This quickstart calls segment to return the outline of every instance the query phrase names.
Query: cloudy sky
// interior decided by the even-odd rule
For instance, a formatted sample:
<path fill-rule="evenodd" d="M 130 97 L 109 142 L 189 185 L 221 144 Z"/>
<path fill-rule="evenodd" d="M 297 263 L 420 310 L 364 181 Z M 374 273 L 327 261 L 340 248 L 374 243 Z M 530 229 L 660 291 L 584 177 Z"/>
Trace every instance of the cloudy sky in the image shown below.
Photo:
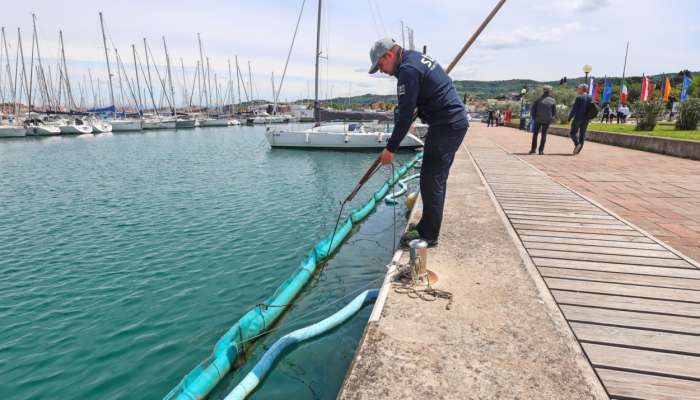
<path fill-rule="evenodd" d="M 26 58 L 31 47 L 31 12 L 37 13 L 39 40 L 44 65 L 55 67 L 58 50 L 58 30 L 63 29 L 69 72 L 74 85 L 81 84 L 87 92 L 87 69 L 104 83 L 107 77 L 99 23 L 98 10 L 104 13 L 111 58 L 117 47 L 133 80 L 133 65 L 130 46 L 136 44 L 139 57 L 143 60 L 143 37 L 147 39 L 161 69 L 165 62 L 161 36 L 166 37 L 172 60 L 178 66 L 175 85 L 182 88 L 181 57 L 184 61 L 187 79 L 191 86 L 198 54 L 196 34 L 201 33 L 205 52 L 221 85 L 227 78 L 227 61 L 237 55 L 247 77 L 247 62 L 251 61 L 256 97 L 271 98 L 271 73 L 279 80 L 303 0 L 224 1 L 202 0 L 191 2 L 172 0 L 70 1 L 46 1 L 4 2 L 0 22 L 6 29 L 13 57 L 17 36 L 17 27 L 21 27 Z M 695 0 L 509 0 L 452 74 L 455 79 L 493 80 L 519 78 L 550 80 L 581 75 L 581 65 L 590 63 L 596 76 L 621 75 L 626 41 L 631 41 L 628 74 L 676 72 L 682 69 L 700 70 L 700 8 Z M 321 97 L 368 93 L 393 94 L 395 83 L 391 78 L 367 75 L 369 49 L 374 40 L 385 35 L 401 41 L 401 21 L 413 28 L 416 46 L 426 45 L 430 54 L 446 66 L 493 6 L 496 0 L 463 1 L 451 0 L 325 0 L 324 5 L 323 30 L 323 60 Z M 306 0 L 299 30 L 281 97 L 291 100 L 313 94 L 313 66 L 317 1 Z"/>

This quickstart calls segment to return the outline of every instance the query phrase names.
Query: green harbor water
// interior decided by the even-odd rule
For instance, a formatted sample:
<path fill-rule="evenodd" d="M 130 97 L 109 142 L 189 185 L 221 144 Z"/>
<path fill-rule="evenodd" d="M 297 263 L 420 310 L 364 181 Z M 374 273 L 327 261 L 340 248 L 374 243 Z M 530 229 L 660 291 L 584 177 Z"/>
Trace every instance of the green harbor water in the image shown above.
<path fill-rule="evenodd" d="M 0 394 L 1 399 L 160 399 L 211 352 L 216 341 L 245 311 L 270 295 L 295 269 L 314 244 L 333 230 L 340 203 L 378 153 L 269 149 L 261 126 L 185 130 L 0 140 Z M 379 287 L 392 252 L 394 238 L 405 223 L 404 209 L 380 204 L 296 301 L 294 306 L 272 333 L 260 339 L 239 372 L 228 375 L 210 398 L 221 399 L 278 337 L 332 314 L 364 288 Z M 372 308 L 366 307 L 351 320 L 326 335 L 297 346 L 279 361 L 251 399 L 335 399 Z M 383 168 L 345 211 L 365 201 L 391 172 Z M 397 162 L 410 159 L 411 153 L 399 155 Z"/>

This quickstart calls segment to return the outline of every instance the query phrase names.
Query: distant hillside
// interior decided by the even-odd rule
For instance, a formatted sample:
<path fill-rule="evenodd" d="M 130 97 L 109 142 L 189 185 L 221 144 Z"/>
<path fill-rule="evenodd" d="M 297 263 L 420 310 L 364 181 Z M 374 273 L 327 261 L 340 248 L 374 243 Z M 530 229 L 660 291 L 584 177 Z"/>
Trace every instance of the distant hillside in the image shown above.
<path fill-rule="evenodd" d="M 464 80 L 458 80 L 454 82 L 460 97 L 462 97 L 466 94 L 468 98 L 479 99 L 484 99 L 497 98 L 513 92 L 520 92 L 523 87 L 531 88 L 548 84 L 555 87 L 559 85 L 559 80 L 553 81 L 538 81 L 526 79 L 512 79 L 510 80 L 488 81 Z M 365 94 L 360 96 L 333 98 L 330 102 L 337 104 L 355 104 L 368 105 L 375 102 L 380 101 L 387 103 L 396 103 L 396 95 L 381 95 Z M 567 79 L 567 86 L 572 87 L 584 82 L 584 77 L 578 77 Z M 674 86 L 681 85 L 681 78 L 677 73 L 667 74 Z M 628 85 L 641 82 L 641 76 L 627 77 Z M 663 74 L 651 75 L 653 82 L 660 82 L 662 78 Z M 621 77 L 609 77 L 618 85 Z M 693 75 L 700 73 L 694 71 Z"/>

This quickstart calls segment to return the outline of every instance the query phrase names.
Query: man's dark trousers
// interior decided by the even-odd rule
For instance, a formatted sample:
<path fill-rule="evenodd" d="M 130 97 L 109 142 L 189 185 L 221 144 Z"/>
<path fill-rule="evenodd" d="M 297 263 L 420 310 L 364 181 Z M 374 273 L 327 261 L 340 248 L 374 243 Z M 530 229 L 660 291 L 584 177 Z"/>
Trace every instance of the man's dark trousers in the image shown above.
<path fill-rule="evenodd" d="M 447 191 L 446 184 L 450 169 L 456 153 L 460 146 L 467 131 L 466 121 L 462 123 L 456 123 L 451 126 L 429 127 L 425 143 L 420 178 L 421 195 L 423 204 L 422 216 L 417 228 L 421 238 L 429 241 L 438 239 L 443 216 L 444 203 Z"/>
<path fill-rule="evenodd" d="M 579 120 L 575 118 L 572 123 L 570 132 L 570 136 L 573 141 L 575 146 L 581 144 L 579 145 L 583 146 L 585 140 L 585 136 L 589 121 L 584 119 L 585 120 Z"/>
<path fill-rule="evenodd" d="M 537 142 L 538 132 L 541 132 L 541 139 L 539 147 L 539 152 L 543 152 L 545 146 L 548 128 L 549 128 L 549 124 L 537 123 L 534 132 L 533 130 L 533 135 L 531 147 L 531 151 L 534 152 L 537 146 Z"/>

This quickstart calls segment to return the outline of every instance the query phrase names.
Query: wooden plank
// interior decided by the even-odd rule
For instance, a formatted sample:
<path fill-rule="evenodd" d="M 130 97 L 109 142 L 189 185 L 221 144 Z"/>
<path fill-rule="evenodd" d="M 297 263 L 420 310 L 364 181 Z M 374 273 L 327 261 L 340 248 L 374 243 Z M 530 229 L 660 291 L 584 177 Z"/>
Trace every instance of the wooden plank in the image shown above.
<path fill-rule="evenodd" d="M 670 251 L 660 245 L 655 243 L 648 243 L 626 242 L 605 240 L 587 239 L 581 239 L 562 237 L 549 237 L 529 235 L 520 235 L 521 241 L 526 242 L 553 243 L 561 244 L 609 247 L 646 250 L 657 250 Z"/>
<path fill-rule="evenodd" d="M 611 241 L 617 242 L 640 243 L 657 243 L 647 237 L 639 235 L 640 236 L 620 236 L 617 234 L 599 234 L 583 233 L 562 231 L 540 230 L 521 229 L 517 232 L 522 236 L 527 235 L 542 237 L 572 238 L 575 239 L 589 239 Z"/>
<path fill-rule="evenodd" d="M 535 257 L 532 259 L 534 264 L 539 267 L 553 267 L 575 269 L 599 271 L 612 272 L 619 272 L 633 274 L 662 276 L 693 279 L 696 280 L 700 279 L 700 270 L 696 269 L 688 269 L 634 265 L 608 263 L 600 262 L 582 261 Z"/>
<path fill-rule="evenodd" d="M 595 369 L 612 399 L 643 399 L 666 400 L 700 400 L 700 382 L 631 372 L 621 371 L 603 368 Z"/>
<path fill-rule="evenodd" d="M 674 259 L 681 259 L 677 255 L 665 249 L 659 250 L 635 249 L 619 248 L 611 246 L 600 245 L 596 246 L 574 244 L 556 243 L 550 243 L 540 240 L 538 241 L 524 241 L 524 245 L 528 249 L 550 250 L 589 253 L 632 256 L 641 257 L 648 257 Z"/>
<path fill-rule="evenodd" d="M 531 220 L 520 218 L 509 218 L 513 224 L 532 225 L 541 225 L 557 227 L 587 228 L 591 228 L 607 230 L 632 231 L 634 230 L 626 225 L 620 223 L 614 224 L 591 223 L 563 222 L 548 221 L 543 219 L 537 220 Z"/>
<path fill-rule="evenodd" d="M 530 204 L 534 205 L 539 204 L 546 204 L 569 205 L 575 205 L 588 204 L 584 201 L 579 199 L 570 198 L 552 197 L 532 196 L 514 195 L 510 195 L 500 194 L 496 193 L 496 198 L 503 201 L 507 201 L 525 204 Z"/>
<path fill-rule="evenodd" d="M 543 207 L 535 206 L 512 205 L 506 204 L 501 203 L 500 205 L 504 212 L 518 211 L 539 212 L 563 212 L 578 213 L 576 212 L 586 213 L 595 212 L 595 210 L 582 208 L 577 206 L 573 207 L 555 206 L 548 207 L 544 206 Z"/>
<path fill-rule="evenodd" d="M 700 280 L 679 278 L 653 276 L 611 272 L 591 271 L 572 269 L 545 267 L 538 268 L 543 277 L 569 279 L 577 279 L 604 282 L 645 286 L 651 286 L 700 291 Z"/>
<path fill-rule="evenodd" d="M 700 317 L 700 306 L 694 303 L 687 303 L 663 300 L 647 299 L 632 297 L 598 294 L 559 290 L 555 290 L 550 291 L 559 305 L 565 305 L 594 306 L 595 307 L 633 311 L 652 313 L 660 313 L 672 315 L 691 317 Z"/>
<path fill-rule="evenodd" d="M 671 289 L 623 284 L 582 281 L 569 279 L 553 278 L 544 277 L 544 279 L 550 289 L 556 289 L 616 295 L 677 301 L 690 302 L 696 302 L 700 306 L 700 292 L 692 290 Z M 700 328 L 700 320 L 698 324 Z"/>
<path fill-rule="evenodd" d="M 656 349 L 672 352 L 684 353 L 691 355 L 700 356 L 700 336 L 690 335 L 686 335 L 627 328 L 614 327 L 592 324 L 574 322 L 570 324 L 577 338 L 582 341 L 620 345 L 630 347 L 637 347 L 652 350 Z"/>
<path fill-rule="evenodd" d="M 547 250 L 529 249 L 528 252 L 531 257 L 536 257 L 555 258 L 572 260 L 606 262 L 611 263 L 640 265 L 664 267 L 668 267 L 696 269 L 686 261 L 681 259 L 667 259 L 618 255 L 584 253 Z"/>
<path fill-rule="evenodd" d="M 587 307 L 566 305 L 561 305 L 560 307 L 566 319 L 572 322 L 581 322 L 594 323 L 642 329 L 646 329 L 679 333 L 700 335 L 700 325 L 697 318 L 653 314 L 627 311 L 611 310 Z"/>
<path fill-rule="evenodd" d="M 510 215 L 538 216 L 543 217 L 541 216 L 557 217 L 576 218 L 598 220 L 616 220 L 616 219 L 606 214 L 601 212 L 596 214 L 589 211 L 577 212 L 572 211 L 568 212 L 535 212 L 531 211 L 511 210 L 506 210 L 506 213 Z"/>
<path fill-rule="evenodd" d="M 546 225 L 538 225 L 513 223 L 513 225 L 516 230 L 535 230 L 555 232 L 568 232 L 577 233 L 598 234 L 607 235 L 630 236 L 643 237 L 643 235 L 637 231 L 632 231 L 610 230 L 594 228 L 576 227 L 566 227 Z"/>
<path fill-rule="evenodd" d="M 623 226 L 627 227 L 628 226 L 615 219 L 594 219 L 582 217 L 570 216 L 540 216 L 532 215 L 512 214 L 506 211 L 506 215 L 511 219 L 526 220 L 530 221 L 555 222 L 575 223 L 590 224 L 597 224 L 608 225 Z"/>
<path fill-rule="evenodd" d="M 595 367 L 623 368 L 652 373 L 677 375 L 677 377 L 681 377 L 693 379 L 700 379 L 700 357 L 691 356 L 625 348 L 605 345 L 582 343 L 582 347 Z"/>
<path fill-rule="evenodd" d="M 527 205 L 510 203 L 502 203 L 500 204 L 504 212 L 520 211 L 538 213 L 545 213 L 549 212 L 554 213 L 570 213 L 574 214 L 581 213 L 594 213 L 598 212 L 597 209 L 577 206 L 549 206 Z"/>

